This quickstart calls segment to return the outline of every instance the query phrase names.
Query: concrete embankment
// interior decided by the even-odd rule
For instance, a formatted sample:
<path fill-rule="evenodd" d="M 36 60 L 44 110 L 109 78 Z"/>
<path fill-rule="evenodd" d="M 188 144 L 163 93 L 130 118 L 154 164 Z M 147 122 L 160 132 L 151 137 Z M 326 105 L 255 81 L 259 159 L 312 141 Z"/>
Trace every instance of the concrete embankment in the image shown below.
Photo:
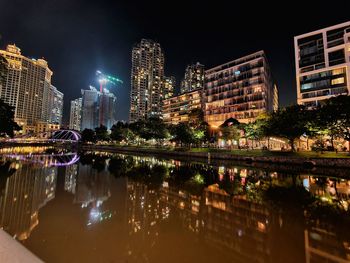
<path fill-rule="evenodd" d="M 9 235 L 7 233 L 0 229 L 0 262 L 3 263 L 20 263 L 24 262 L 29 263 L 41 263 L 43 262 L 20 243 L 14 239 Z"/>
<path fill-rule="evenodd" d="M 233 160 L 248 163 L 260 162 L 267 163 L 275 164 L 294 165 L 298 165 L 306 167 L 325 167 L 346 168 L 350 168 L 350 158 L 309 158 L 303 157 L 281 156 L 249 156 L 249 152 L 247 152 L 247 156 L 235 155 L 230 153 L 220 152 L 198 152 L 182 151 L 168 150 L 153 148 L 124 147 L 113 146 L 91 145 L 84 145 L 80 148 L 83 150 L 99 151 L 118 152 L 122 153 L 145 154 L 159 155 L 164 156 L 175 157 L 215 159 L 218 160 Z"/>

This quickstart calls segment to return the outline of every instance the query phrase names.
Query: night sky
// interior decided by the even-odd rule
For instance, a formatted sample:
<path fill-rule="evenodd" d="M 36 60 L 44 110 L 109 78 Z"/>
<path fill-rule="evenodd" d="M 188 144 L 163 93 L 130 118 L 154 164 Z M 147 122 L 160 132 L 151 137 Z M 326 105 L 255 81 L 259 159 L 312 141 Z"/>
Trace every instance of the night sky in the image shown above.
<path fill-rule="evenodd" d="M 165 71 L 167 76 L 174 75 L 179 86 L 187 64 L 199 61 L 208 68 L 221 64 L 262 49 L 266 51 L 274 77 L 280 89 L 280 104 L 284 106 L 296 102 L 293 37 L 297 35 L 350 20 L 350 1 L 338 1 L 332 2 L 316 1 L 281 1 L 277 4 L 260 1 L 256 4 L 252 1 L 163 1 L 159 4 L 148 1 L 123 1 L 43 0 L 0 0 L 0 48 L 5 48 L 6 44 L 14 43 L 22 49 L 22 54 L 35 58 L 45 57 L 54 73 L 52 83 L 65 95 L 64 121 L 68 121 L 70 100 L 80 97 L 81 91 L 91 85 L 97 86 L 95 75 L 97 69 L 117 76 L 124 80 L 124 84 L 112 90 L 118 96 L 118 119 L 127 121 L 129 108 L 131 53 L 132 46 L 143 38 L 149 38 L 159 42 L 165 52 Z"/>

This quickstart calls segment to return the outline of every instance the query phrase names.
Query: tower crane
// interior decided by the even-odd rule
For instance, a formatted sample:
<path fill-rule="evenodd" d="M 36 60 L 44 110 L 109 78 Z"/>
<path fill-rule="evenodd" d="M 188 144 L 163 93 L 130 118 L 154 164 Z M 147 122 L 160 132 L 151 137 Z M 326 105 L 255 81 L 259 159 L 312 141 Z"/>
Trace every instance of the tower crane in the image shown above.
<path fill-rule="evenodd" d="M 107 84 L 111 84 L 111 85 L 115 86 L 119 83 L 123 84 L 123 81 L 120 79 L 116 77 L 102 73 L 101 71 L 97 70 L 96 73 L 98 80 L 100 84 L 100 91 L 101 93 L 105 92 L 103 90 Z"/>

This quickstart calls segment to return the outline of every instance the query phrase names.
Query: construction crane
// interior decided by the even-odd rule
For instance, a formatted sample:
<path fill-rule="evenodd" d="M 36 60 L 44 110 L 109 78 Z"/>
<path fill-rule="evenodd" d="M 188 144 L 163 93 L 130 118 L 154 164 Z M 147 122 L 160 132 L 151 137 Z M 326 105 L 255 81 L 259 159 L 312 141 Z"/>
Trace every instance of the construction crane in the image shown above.
<path fill-rule="evenodd" d="M 97 69 L 96 74 L 98 78 L 98 82 L 100 83 L 100 91 L 101 95 L 105 94 L 104 93 L 104 91 L 108 83 L 109 84 L 115 86 L 119 83 L 123 85 L 123 81 L 116 77 L 105 74 L 98 70 Z M 103 101 L 103 97 L 102 95 L 100 98 L 100 105 L 100 126 L 103 125 L 104 109 Z"/>
<path fill-rule="evenodd" d="M 103 93 L 105 87 L 108 83 L 115 86 L 119 83 L 123 84 L 123 81 L 120 79 L 116 77 L 105 74 L 98 70 L 96 72 L 97 77 L 98 75 L 98 80 L 100 84 L 100 92 Z"/>

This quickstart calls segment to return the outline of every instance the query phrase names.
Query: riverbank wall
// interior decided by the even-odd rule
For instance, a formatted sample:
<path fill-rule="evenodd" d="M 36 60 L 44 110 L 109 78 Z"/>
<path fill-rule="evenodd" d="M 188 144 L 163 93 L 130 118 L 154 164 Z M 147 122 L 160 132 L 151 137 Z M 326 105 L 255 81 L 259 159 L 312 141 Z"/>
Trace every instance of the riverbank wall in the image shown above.
<path fill-rule="evenodd" d="M 253 163 L 264 163 L 302 166 L 307 168 L 312 167 L 323 167 L 346 168 L 350 168 L 350 158 L 311 158 L 303 157 L 281 156 L 249 156 L 249 152 L 247 152 L 247 156 L 239 155 L 235 155 L 230 153 L 212 152 L 195 152 L 185 151 L 167 150 L 160 148 L 125 147 L 105 145 L 82 145 L 80 148 L 85 151 L 103 151 L 119 153 L 146 154 L 174 157 L 197 158 L 219 160 L 229 160 L 243 162 L 248 164 Z"/>

